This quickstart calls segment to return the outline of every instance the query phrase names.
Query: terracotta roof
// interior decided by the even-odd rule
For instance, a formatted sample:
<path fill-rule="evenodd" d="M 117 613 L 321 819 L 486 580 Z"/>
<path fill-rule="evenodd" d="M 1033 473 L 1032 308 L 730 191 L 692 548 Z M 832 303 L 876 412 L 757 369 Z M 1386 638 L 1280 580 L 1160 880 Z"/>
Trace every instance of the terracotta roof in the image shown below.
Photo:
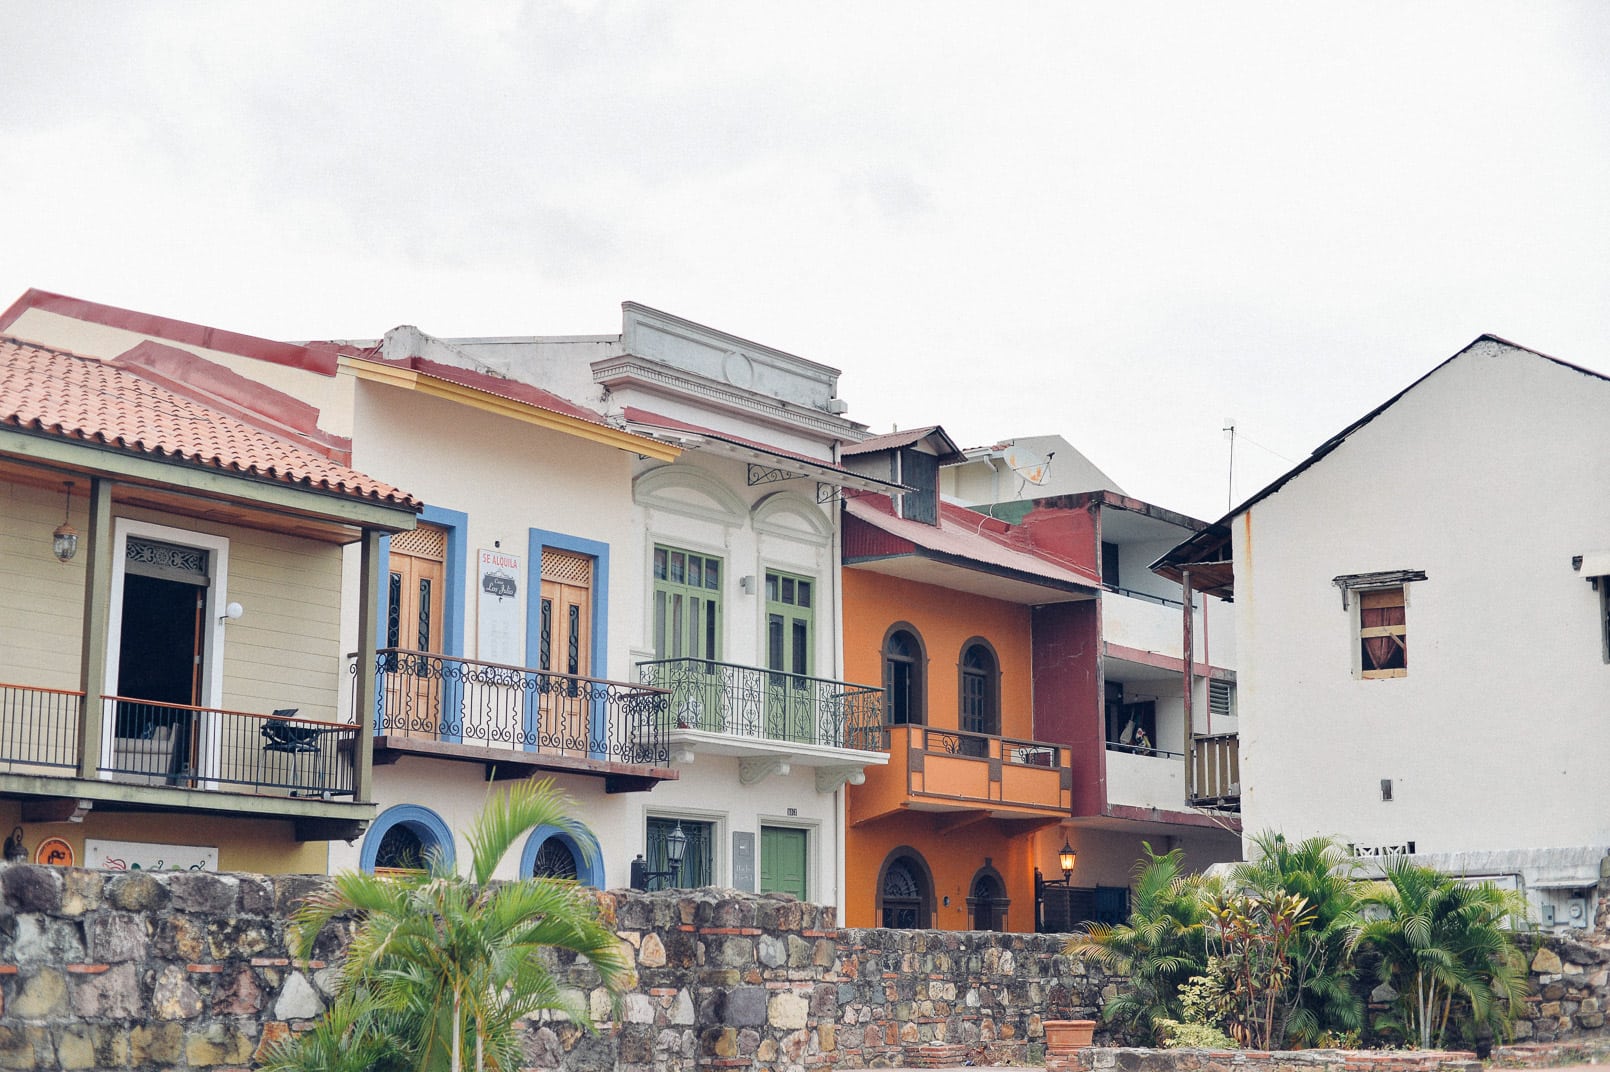
<path fill-rule="evenodd" d="M 896 517 L 890 499 L 879 494 L 845 498 L 846 513 L 907 543 L 948 558 L 966 560 L 989 569 L 1004 570 L 1044 580 L 1058 586 L 1074 585 L 1092 589 L 1101 587 L 1100 577 L 1067 563 L 1057 562 L 1011 545 L 1011 534 L 1017 530 L 996 519 L 944 501 L 939 502 L 939 525 Z"/>
<path fill-rule="evenodd" d="M 106 446 L 167 461 L 172 460 L 342 496 L 417 509 L 422 505 L 413 496 L 279 437 L 240 418 L 177 393 L 126 367 L 0 336 L 0 425 Z"/>

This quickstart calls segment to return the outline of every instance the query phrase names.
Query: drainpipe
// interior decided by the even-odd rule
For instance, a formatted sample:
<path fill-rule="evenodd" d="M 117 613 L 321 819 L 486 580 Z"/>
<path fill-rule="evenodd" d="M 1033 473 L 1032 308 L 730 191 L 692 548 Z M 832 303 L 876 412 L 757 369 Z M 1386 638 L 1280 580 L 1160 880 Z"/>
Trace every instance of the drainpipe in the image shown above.
<path fill-rule="evenodd" d="M 1183 657 L 1184 664 L 1183 687 L 1184 713 L 1183 753 L 1186 766 L 1187 801 L 1194 795 L 1194 767 L 1193 744 L 1194 720 L 1193 702 L 1194 696 L 1194 638 L 1193 593 L 1190 569 L 1182 569 L 1183 609 Z"/>

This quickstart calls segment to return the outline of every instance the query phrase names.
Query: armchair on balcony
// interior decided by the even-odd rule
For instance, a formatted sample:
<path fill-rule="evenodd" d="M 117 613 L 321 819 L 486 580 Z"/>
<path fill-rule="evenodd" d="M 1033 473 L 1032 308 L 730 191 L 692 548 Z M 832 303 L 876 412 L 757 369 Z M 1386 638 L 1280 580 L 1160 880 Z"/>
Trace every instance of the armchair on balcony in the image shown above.
<path fill-rule="evenodd" d="M 165 785 L 169 783 L 176 740 L 174 724 L 150 726 L 145 734 L 129 737 L 119 736 L 114 739 L 113 761 L 116 780 L 147 785 Z"/>
<path fill-rule="evenodd" d="M 312 789 L 316 795 L 322 791 L 322 771 L 320 737 L 324 731 L 318 726 L 291 723 L 283 720 L 293 718 L 300 709 L 281 709 L 273 712 L 274 720 L 264 722 L 259 731 L 264 740 L 263 749 L 264 754 L 277 753 L 289 757 L 291 796 L 297 796 L 303 788 Z M 313 756 L 313 776 L 318 785 L 304 786 L 300 764 L 303 756 Z"/>

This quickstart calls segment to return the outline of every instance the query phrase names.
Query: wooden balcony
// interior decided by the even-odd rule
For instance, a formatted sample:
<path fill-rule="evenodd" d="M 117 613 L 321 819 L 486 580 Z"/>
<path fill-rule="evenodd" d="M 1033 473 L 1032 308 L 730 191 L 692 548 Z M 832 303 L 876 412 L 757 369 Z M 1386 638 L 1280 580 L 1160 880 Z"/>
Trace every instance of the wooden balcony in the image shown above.
<path fill-rule="evenodd" d="M 300 839 L 353 836 L 372 813 L 372 805 L 355 800 L 356 725 L 108 696 L 87 709 L 83 692 L 0 683 L 0 792 L 21 797 L 26 821 L 59 821 L 90 810 L 164 809 L 279 817 L 296 822 Z M 85 742 L 100 746 L 87 757 Z"/>
<path fill-rule="evenodd" d="M 1193 741 L 1189 803 L 1192 807 L 1236 811 L 1240 811 L 1239 736 L 1235 733 L 1197 736 Z"/>
<path fill-rule="evenodd" d="M 1072 808 L 1072 775 L 1067 747 L 1054 744 L 911 725 L 893 725 L 883 728 L 891 760 L 888 768 L 867 771 L 867 782 L 852 794 L 853 822 L 863 822 L 903 810 L 968 813 L 999 819 L 1053 821 L 1068 817 Z"/>

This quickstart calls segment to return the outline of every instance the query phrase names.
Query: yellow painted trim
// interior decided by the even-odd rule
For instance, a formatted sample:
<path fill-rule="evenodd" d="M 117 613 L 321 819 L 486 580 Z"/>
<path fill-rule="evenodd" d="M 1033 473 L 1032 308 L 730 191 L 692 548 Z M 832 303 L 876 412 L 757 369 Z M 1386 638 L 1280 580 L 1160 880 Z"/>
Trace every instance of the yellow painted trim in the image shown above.
<path fill-rule="evenodd" d="M 413 370 L 342 355 L 339 359 L 339 368 L 361 380 L 410 390 L 600 444 L 659 461 L 674 461 L 681 453 L 681 448 L 646 437 L 513 400 L 476 388 L 466 386 Z"/>

